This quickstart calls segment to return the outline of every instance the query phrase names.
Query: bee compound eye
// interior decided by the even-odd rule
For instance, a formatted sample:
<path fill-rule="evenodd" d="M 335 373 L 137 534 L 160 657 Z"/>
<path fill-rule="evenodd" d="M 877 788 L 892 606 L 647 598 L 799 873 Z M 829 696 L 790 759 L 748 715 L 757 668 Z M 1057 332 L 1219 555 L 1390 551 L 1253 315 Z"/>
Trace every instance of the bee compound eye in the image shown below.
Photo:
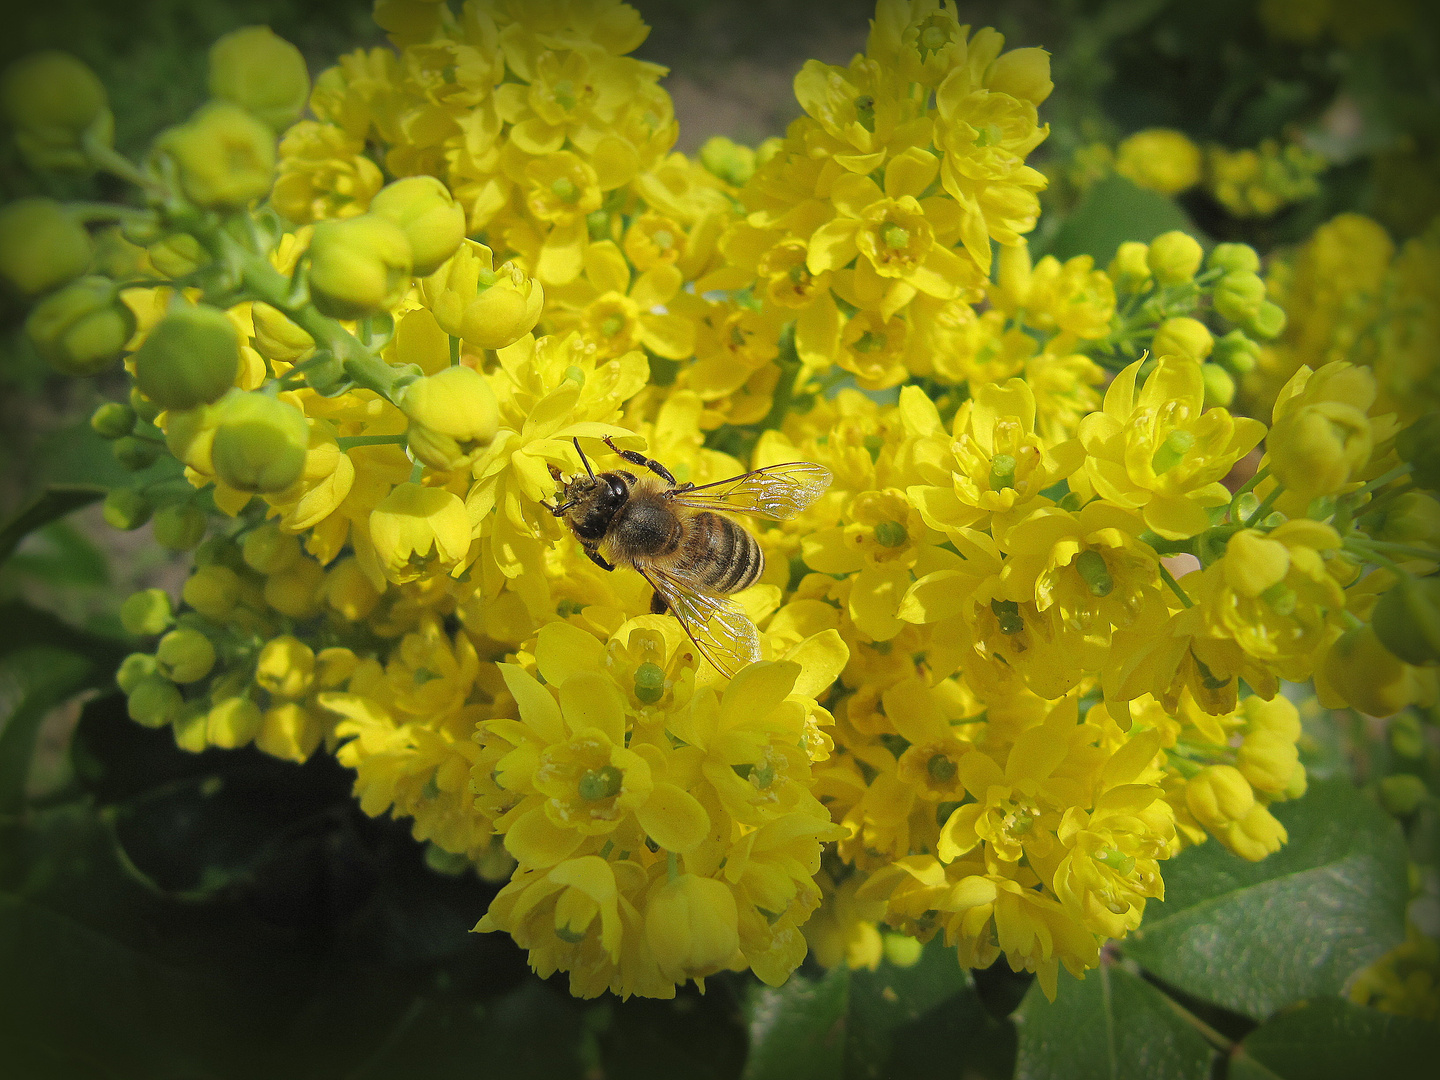
<path fill-rule="evenodd" d="M 624 499 L 628 490 L 627 486 L 623 480 L 617 477 L 609 477 L 607 482 L 610 492 L 615 499 Z"/>

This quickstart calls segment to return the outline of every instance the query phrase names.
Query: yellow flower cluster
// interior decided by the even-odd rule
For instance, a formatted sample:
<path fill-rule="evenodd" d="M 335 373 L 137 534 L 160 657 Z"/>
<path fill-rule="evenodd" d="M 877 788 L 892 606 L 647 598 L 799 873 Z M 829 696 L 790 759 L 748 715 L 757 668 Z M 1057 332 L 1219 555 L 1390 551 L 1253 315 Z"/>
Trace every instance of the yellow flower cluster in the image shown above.
<path fill-rule="evenodd" d="M 132 716 L 193 749 L 247 745 L 299 762 L 323 746 L 353 771 L 363 810 L 412 818 L 415 834 L 505 884 L 477 928 L 511 933 L 539 972 L 568 971 L 575 994 L 671 996 L 684 981 L 744 968 L 779 984 L 812 948 L 826 962 L 872 963 L 890 930 L 955 946 L 961 964 L 1033 970 L 1052 997 L 1061 965 L 1079 976 L 1163 894 L 1162 861 L 1210 835 L 1247 860 L 1265 857 L 1286 839 L 1269 805 L 1304 792 L 1299 716 L 1279 684 L 1319 676 L 1321 699 L 1381 715 L 1434 698 L 1440 644 L 1432 441 L 1412 436 L 1369 367 L 1299 352 L 1267 423 L 1230 412 L 1234 379 L 1286 325 L 1250 248 L 1171 233 L 1121 248 L 1109 266 L 1028 254 L 1044 178 L 1024 161 L 1047 133 L 1036 112 L 1050 91 L 1048 55 L 960 25 L 952 2 L 880 0 L 866 50 L 845 67 L 808 63 L 795 80 L 804 115 L 759 151 L 715 139 L 694 159 L 669 152 L 676 132 L 658 68 L 626 57 L 646 33 L 634 10 L 614 0 L 380 2 L 375 15 L 397 47 L 353 54 L 320 76 L 273 169 L 246 103 L 214 104 L 160 141 L 152 171 L 130 177 L 161 196 L 123 225 L 145 282 L 114 298 L 78 257 L 29 277 L 67 300 L 30 329 L 62 357 L 77 351 L 71 308 L 118 319 L 134 392 L 93 419 L 125 461 L 170 451 L 189 482 L 113 493 L 106 515 L 133 528 L 157 505 L 156 534 L 197 554 L 179 612 L 156 590 L 126 603 L 126 626 L 160 640 L 120 670 Z M 792 519 L 753 528 L 766 568 L 734 602 L 758 631 L 758 659 L 722 674 L 671 614 L 658 614 L 638 565 L 605 566 L 555 512 L 566 477 L 627 468 L 643 448 L 684 486 L 798 461 L 828 469 L 834 482 Z M 38 265 L 10 253 L 55 246 L 66 221 L 32 206 L 0 222 L 0 272 L 21 277 Z M 1405 270 L 1410 307 L 1433 306 L 1423 244 Z M 247 188 L 205 166 L 215 143 L 235 146 Z M 1225 481 L 1269 436 L 1260 470 L 1236 491 Z M 200 495 L 225 515 L 208 540 Z M 1299 271 L 1274 294 L 1305 300 Z"/>

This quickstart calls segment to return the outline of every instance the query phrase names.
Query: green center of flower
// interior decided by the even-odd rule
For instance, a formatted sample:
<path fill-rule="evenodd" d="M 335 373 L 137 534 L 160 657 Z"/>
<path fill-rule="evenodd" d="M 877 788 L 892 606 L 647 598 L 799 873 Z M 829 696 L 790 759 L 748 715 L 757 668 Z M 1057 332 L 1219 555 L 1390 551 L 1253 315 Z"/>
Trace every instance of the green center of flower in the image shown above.
<path fill-rule="evenodd" d="M 658 665 L 647 661 L 637 667 L 634 677 L 634 692 L 637 699 L 646 704 L 653 704 L 663 696 L 665 689 L 665 673 Z"/>
<path fill-rule="evenodd" d="M 874 530 L 875 542 L 886 548 L 897 548 L 902 546 L 908 541 L 908 533 L 905 527 L 901 523 L 891 520 L 878 523 Z"/>
<path fill-rule="evenodd" d="M 1264 590 L 1261 594 L 1261 598 L 1274 613 L 1281 616 L 1288 616 L 1294 613 L 1297 603 L 1297 596 L 1294 590 L 1283 581 L 1275 583 Z"/>
<path fill-rule="evenodd" d="M 609 233 L 610 215 L 608 211 L 602 210 L 596 210 L 587 215 L 586 222 L 589 235 L 592 240 L 602 240 L 607 238 Z"/>
<path fill-rule="evenodd" d="M 978 129 L 974 144 L 977 148 L 983 148 L 1000 144 L 1003 138 L 1003 130 L 997 125 L 992 123 Z"/>
<path fill-rule="evenodd" d="M 853 351 L 860 353 L 876 352 L 885 348 L 887 341 L 886 335 L 882 333 L 877 333 L 867 330 L 854 342 Z"/>
<path fill-rule="evenodd" d="M 1113 590 L 1114 582 L 1105 559 L 1098 551 L 1087 549 L 1079 554 L 1075 561 L 1076 570 L 1093 596 L 1100 597 L 1108 596 Z"/>
<path fill-rule="evenodd" d="M 872 433 L 865 436 L 863 440 L 863 445 L 872 460 L 872 463 L 877 461 L 880 453 L 884 445 L 884 439 L 881 435 Z"/>
<path fill-rule="evenodd" d="M 573 110 L 576 104 L 575 89 L 572 81 L 567 79 L 557 81 L 554 87 L 554 99 L 565 111 Z"/>
<path fill-rule="evenodd" d="M 1122 877 L 1129 876 L 1135 868 L 1135 857 L 1126 855 L 1114 848 L 1107 847 L 1096 853 L 1095 860 Z"/>
<path fill-rule="evenodd" d="M 1018 634 L 1024 630 L 1024 623 L 1019 611 L 1018 603 L 1014 601 L 993 599 L 990 604 L 992 613 L 996 616 L 1001 632 L 1008 635 Z"/>
<path fill-rule="evenodd" d="M 944 27 L 931 24 L 920 33 L 918 40 L 919 50 L 923 59 L 939 50 L 949 43 L 950 35 Z"/>
<path fill-rule="evenodd" d="M 550 190 L 555 197 L 563 202 L 572 204 L 578 201 L 580 193 L 579 189 L 572 180 L 567 177 L 560 177 L 551 183 Z"/>
<path fill-rule="evenodd" d="M 853 104 L 856 111 L 857 120 L 865 130 L 873 133 L 875 129 L 875 98 L 870 95 L 862 95 L 854 100 Z"/>
<path fill-rule="evenodd" d="M 669 230 L 663 229 L 658 229 L 651 236 L 652 241 L 660 250 L 669 250 L 674 244 L 674 236 Z"/>
<path fill-rule="evenodd" d="M 619 314 L 612 314 L 603 321 L 601 325 L 601 329 L 603 334 L 608 337 L 612 337 L 620 332 L 625 324 L 625 318 Z"/>
<path fill-rule="evenodd" d="M 1014 456 L 1007 454 L 997 454 L 992 460 L 989 478 L 989 483 L 991 490 L 996 492 L 1015 488 L 1015 474 L 1017 463 Z"/>
<path fill-rule="evenodd" d="M 569 365 L 564 372 L 564 378 L 582 387 L 585 384 L 586 378 L 584 371 L 576 365 Z"/>
<path fill-rule="evenodd" d="M 896 223 L 888 223 L 880 230 L 882 240 L 886 246 L 894 250 L 904 250 L 910 242 L 910 234 L 906 229 Z"/>
<path fill-rule="evenodd" d="M 928 760 L 926 768 L 930 777 L 939 783 L 947 783 L 954 777 L 957 771 L 957 764 L 944 754 L 935 754 Z"/>
<path fill-rule="evenodd" d="M 424 667 L 417 667 L 412 674 L 412 679 L 415 686 L 422 686 L 431 681 L 442 678 L 441 675 Z"/>
<path fill-rule="evenodd" d="M 1169 434 L 1162 445 L 1155 452 L 1152 459 L 1152 468 L 1157 475 L 1164 473 L 1179 463 L 1195 443 L 1195 436 L 1189 430 L 1177 429 Z"/>
<path fill-rule="evenodd" d="M 499 275 L 493 271 L 482 268 L 477 269 L 477 291 L 482 292 L 494 286 L 499 279 Z"/>
<path fill-rule="evenodd" d="M 623 781 L 623 772 L 610 764 L 597 769 L 587 770 L 580 778 L 578 785 L 580 797 L 587 801 L 596 801 L 616 796 L 621 789 Z"/>

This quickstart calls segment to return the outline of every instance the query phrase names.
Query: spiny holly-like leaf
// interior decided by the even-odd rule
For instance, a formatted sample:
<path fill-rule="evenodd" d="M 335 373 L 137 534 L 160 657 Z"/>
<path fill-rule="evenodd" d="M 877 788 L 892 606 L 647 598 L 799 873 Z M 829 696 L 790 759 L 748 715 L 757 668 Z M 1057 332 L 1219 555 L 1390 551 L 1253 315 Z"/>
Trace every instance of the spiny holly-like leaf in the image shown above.
<path fill-rule="evenodd" d="M 1062 260 L 1081 254 L 1091 255 L 1098 266 L 1104 267 L 1114 255 L 1120 244 L 1129 241 L 1148 242 L 1163 233 L 1173 230 L 1187 231 L 1199 237 L 1203 236 L 1182 209 L 1166 196 L 1139 187 L 1124 177 L 1113 175 L 1094 184 L 1055 234 L 1047 252 Z"/>
<path fill-rule="evenodd" d="M 1016 1080 L 1205 1080 L 1210 1074 L 1214 1051 L 1197 1029 L 1168 997 L 1136 974 L 1120 966 L 1106 963 L 1080 980 L 1061 974 L 1056 1000 L 1051 1004 L 1035 983 L 1017 1012 L 1019 1046 Z"/>
<path fill-rule="evenodd" d="M 750 1050 L 742 1080 L 827 1080 L 842 1074 L 846 1039 L 846 1018 L 851 978 L 849 969 L 837 966 L 820 978 L 808 978 L 797 973 L 781 986 L 764 988 L 754 993 L 749 1010 Z"/>
<path fill-rule="evenodd" d="M 93 485 L 56 484 L 49 487 L 0 528 L 0 564 L 8 559 L 22 540 L 31 532 L 76 510 L 93 503 L 104 497 L 106 489 Z"/>
<path fill-rule="evenodd" d="M 1289 841 L 1279 852 L 1257 863 L 1247 863 L 1211 840 L 1165 864 L 1166 902 L 1148 907 L 1142 927 L 1123 944 L 1124 953 L 1177 989 L 1259 1020 L 1298 999 L 1338 994 L 1350 976 L 1403 939 L 1407 881 L 1405 844 L 1396 823 L 1374 802 L 1342 778 L 1318 783 L 1298 802 L 1277 805 L 1273 811 L 1289 832 Z"/>
<path fill-rule="evenodd" d="M 1420 1077 L 1434 1067 L 1436 1047 L 1440 1047 L 1440 1026 L 1414 1018 L 1398 1016 L 1359 1006 L 1337 997 L 1315 999 L 1277 1015 L 1250 1034 L 1234 1054 L 1229 1075 L 1232 1080 L 1352 1080 L 1357 1077 Z"/>

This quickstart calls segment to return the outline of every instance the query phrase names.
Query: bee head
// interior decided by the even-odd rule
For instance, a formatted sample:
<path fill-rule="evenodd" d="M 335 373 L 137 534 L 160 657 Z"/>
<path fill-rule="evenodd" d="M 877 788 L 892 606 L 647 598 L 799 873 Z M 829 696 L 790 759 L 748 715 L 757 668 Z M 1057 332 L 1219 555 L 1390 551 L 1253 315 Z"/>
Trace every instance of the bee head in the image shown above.
<path fill-rule="evenodd" d="M 557 468 L 550 466 L 550 472 L 560 485 L 556 505 L 551 511 L 557 516 L 563 516 L 578 538 L 587 543 L 598 543 L 605 535 L 614 516 L 627 501 L 634 476 L 624 472 L 603 472 L 564 479 Z"/>

